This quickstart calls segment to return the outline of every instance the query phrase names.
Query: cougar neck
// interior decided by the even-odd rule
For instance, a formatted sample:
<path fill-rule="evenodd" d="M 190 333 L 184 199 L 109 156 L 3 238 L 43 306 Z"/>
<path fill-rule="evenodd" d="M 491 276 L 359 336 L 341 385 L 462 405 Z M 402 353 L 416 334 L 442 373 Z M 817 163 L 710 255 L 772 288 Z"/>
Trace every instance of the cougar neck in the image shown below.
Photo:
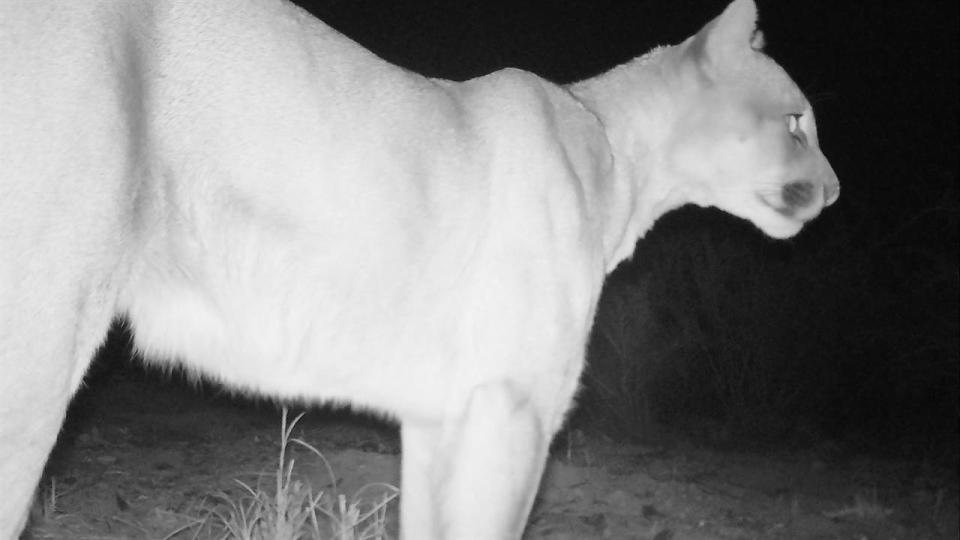
<path fill-rule="evenodd" d="M 675 112 L 676 92 L 682 89 L 678 82 L 679 47 L 658 47 L 644 55 L 595 77 L 570 85 L 568 89 L 603 125 L 613 157 L 613 174 L 599 190 L 602 194 L 605 220 L 603 238 L 607 272 L 612 271 L 618 264 L 632 255 L 637 240 L 643 236 L 661 215 L 688 202 L 690 196 L 680 187 L 661 180 L 659 173 L 663 146 L 669 138 Z"/>

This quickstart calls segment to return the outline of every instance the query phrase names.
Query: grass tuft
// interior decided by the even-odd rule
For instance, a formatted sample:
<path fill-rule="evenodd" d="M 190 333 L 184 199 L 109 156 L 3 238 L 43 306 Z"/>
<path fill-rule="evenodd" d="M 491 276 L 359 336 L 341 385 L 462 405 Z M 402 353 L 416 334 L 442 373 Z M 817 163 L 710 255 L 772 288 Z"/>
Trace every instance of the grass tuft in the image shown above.
<path fill-rule="evenodd" d="M 861 493 L 855 494 L 853 504 L 832 512 L 823 512 L 825 516 L 832 519 L 855 518 L 862 520 L 881 521 L 887 517 L 892 513 L 892 509 L 887 507 L 880 502 L 876 489 L 867 494 Z"/>
<path fill-rule="evenodd" d="M 314 493 L 312 487 L 294 477 L 294 458 L 288 458 L 289 444 L 295 444 L 307 449 L 319 458 L 335 486 L 336 479 L 330 464 L 318 449 L 301 439 L 291 437 L 292 431 L 304 414 L 299 415 L 287 425 L 287 408 L 283 408 L 281 425 L 281 445 L 273 489 L 267 491 L 258 483 L 255 487 L 237 479 L 238 493 L 219 492 L 213 495 L 205 517 L 198 526 L 193 538 L 215 538 L 219 540 L 389 540 L 386 524 L 388 507 L 400 495 L 397 488 L 386 483 L 368 484 L 349 497 L 334 490 Z M 375 487 L 383 490 L 379 495 L 369 496 L 367 492 Z"/>

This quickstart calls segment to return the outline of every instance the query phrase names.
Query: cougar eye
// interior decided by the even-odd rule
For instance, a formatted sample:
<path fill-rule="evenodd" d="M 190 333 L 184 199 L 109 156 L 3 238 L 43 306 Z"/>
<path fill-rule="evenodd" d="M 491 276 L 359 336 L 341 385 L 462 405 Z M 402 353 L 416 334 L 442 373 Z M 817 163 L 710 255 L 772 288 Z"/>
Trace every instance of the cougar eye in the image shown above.
<path fill-rule="evenodd" d="M 793 113 L 786 115 L 787 119 L 788 132 L 795 141 L 802 146 L 806 146 L 806 136 L 799 124 L 799 120 L 803 115 L 800 113 Z"/>

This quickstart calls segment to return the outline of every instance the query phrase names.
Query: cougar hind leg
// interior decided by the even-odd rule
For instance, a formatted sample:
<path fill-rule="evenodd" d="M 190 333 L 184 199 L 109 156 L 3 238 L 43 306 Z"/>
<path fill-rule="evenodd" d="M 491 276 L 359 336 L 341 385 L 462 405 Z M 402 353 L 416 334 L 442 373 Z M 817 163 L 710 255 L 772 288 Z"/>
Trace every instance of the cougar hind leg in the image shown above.
<path fill-rule="evenodd" d="M 4 481 L 3 494 L 0 498 L 0 538 L 13 538 L 24 527 L 34 491 L 43 471 L 47 458 L 56 441 L 71 398 L 79 386 L 93 356 L 105 337 L 112 317 L 110 306 L 103 294 L 88 293 L 77 299 L 76 289 L 69 291 L 68 287 L 47 285 L 40 291 L 33 289 L 28 300 L 22 290 L 15 293 L 20 299 L 12 302 L 17 308 L 15 314 L 7 320 L 11 310 L 6 310 L 4 323 L 0 329 L 0 436 L 0 477 Z M 12 300 L 5 295 L 4 302 Z"/>

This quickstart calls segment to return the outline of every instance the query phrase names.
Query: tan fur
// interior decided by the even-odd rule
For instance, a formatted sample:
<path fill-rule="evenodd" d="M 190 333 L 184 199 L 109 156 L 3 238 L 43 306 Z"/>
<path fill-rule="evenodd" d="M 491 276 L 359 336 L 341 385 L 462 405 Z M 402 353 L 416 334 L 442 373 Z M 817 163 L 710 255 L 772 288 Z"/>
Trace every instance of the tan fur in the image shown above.
<path fill-rule="evenodd" d="M 680 45 L 662 48 L 598 77 L 562 88 L 521 70 L 503 70 L 465 83 L 431 80 L 392 66 L 282 0 L 77 0 L 69 2 L 36 0 L 0 4 L 0 480 L 0 538 L 15 538 L 67 406 L 113 316 L 126 315 L 149 362 L 175 363 L 241 390 L 286 398 L 345 403 L 391 415 L 403 424 L 402 533 L 406 540 L 519 538 L 531 506 L 549 445 L 573 399 L 603 276 L 630 254 L 636 241 L 662 213 L 688 202 L 720 208 L 751 221 L 772 237 L 790 237 L 838 195 L 837 181 L 818 147 L 811 107 L 783 71 L 760 52 L 752 1 L 737 0 L 700 33 Z"/>

